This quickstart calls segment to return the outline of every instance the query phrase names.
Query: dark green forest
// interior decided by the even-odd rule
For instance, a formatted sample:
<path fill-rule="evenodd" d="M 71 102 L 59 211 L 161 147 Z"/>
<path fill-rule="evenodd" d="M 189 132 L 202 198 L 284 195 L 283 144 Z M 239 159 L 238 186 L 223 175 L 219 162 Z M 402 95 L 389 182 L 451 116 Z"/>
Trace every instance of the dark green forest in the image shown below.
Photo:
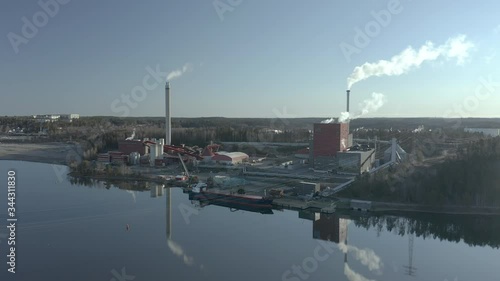
<path fill-rule="evenodd" d="M 414 235 L 417 237 L 438 239 L 457 243 L 461 241 L 471 246 L 489 246 L 493 248 L 499 248 L 500 246 L 500 216 L 458 216 L 450 215 L 422 214 L 411 216 L 398 216 L 385 215 L 375 216 L 350 216 L 350 218 L 357 227 L 362 227 L 366 229 L 376 229 L 380 234 L 384 231 L 395 233 L 401 236 L 410 235 Z"/>
<path fill-rule="evenodd" d="M 433 163 L 427 163 L 414 156 L 407 162 L 391 167 L 386 170 L 373 174 L 364 174 L 350 187 L 339 194 L 340 197 L 360 198 L 377 201 L 438 205 L 487 206 L 500 206 L 500 137 L 477 140 L 460 145 L 455 154 L 439 162 Z"/>

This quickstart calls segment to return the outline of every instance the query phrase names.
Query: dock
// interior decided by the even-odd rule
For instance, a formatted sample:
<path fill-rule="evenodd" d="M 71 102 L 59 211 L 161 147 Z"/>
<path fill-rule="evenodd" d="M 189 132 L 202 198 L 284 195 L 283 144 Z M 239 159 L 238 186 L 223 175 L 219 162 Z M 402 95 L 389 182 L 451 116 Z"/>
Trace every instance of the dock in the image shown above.
<path fill-rule="evenodd" d="M 336 206 L 336 202 L 315 200 L 311 201 L 306 201 L 294 199 L 286 198 L 273 199 L 273 206 L 281 209 L 300 210 L 305 210 L 309 209 L 316 210 L 322 213 L 326 213 L 330 214 L 335 212 Z"/>

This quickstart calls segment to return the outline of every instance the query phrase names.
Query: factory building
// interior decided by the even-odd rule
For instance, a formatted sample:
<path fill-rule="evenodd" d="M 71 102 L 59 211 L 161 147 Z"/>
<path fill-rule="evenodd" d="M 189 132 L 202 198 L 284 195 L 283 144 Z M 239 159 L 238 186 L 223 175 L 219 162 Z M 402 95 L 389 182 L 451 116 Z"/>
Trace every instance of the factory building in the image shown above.
<path fill-rule="evenodd" d="M 120 164 L 126 164 L 128 161 L 128 155 L 125 154 L 119 151 L 111 151 L 107 153 L 109 154 L 109 160 L 111 163 Z"/>
<path fill-rule="evenodd" d="M 308 148 L 304 148 L 302 149 L 301 149 L 297 151 L 296 151 L 294 156 L 297 158 L 305 159 L 309 159 L 310 155 L 310 149 Z"/>
<path fill-rule="evenodd" d="M 110 161 L 110 157 L 109 153 L 100 153 L 102 154 L 98 154 L 98 156 L 97 161 L 100 162 L 105 163 L 109 163 Z"/>
<path fill-rule="evenodd" d="M 349 123 L 314 123 L 313 142 L 313 153 L 314 157 L 319 156 L 327 156 L 331 157 L 336 155 L 340 151 L 345 151 L 349 146 Z"/>
<path fill-rule="evenodd" d="M 338 168 L 338 163 L 336 156 L 338 153 L 346 151 L 352 144 L 352 136 L 349 132 L 349 123 L 341 123 L 333 122 L 331 123 L 318 123 L 314 124 L 312 147 L 312 151 L 310 153 L 310 162 L 314 164 L 314 168 L 319 170 L 332 171 Z"/>
<path fill-rule="evenodd" d="M 210 144 L 205 147 L 202 152 L 201 155 L 203 158 L 202 162 L 210 162 L 212 161 L 212 157 L 216 155 L 216 153 L 220 147 L 220 145 L 216 144 Z"/>
<path fill-rule="evenodd" d="M 320 185 L 319 183 L 305 182 L 300 182 L 295 188 L 295 192 L 299 195 L 308 195 L 313 194 L 317 192 L 320 192 Z"/>
<path fill-rule="evenodd" d="M 232 165 L 241 163 L 248 160 L 249 156 L 247 154 L 240 152 L 218 152 L 218 153 L 211 157 L 211 160 L 219 164 Z"/>
<path fill-rule="evenodd" d="M 339 172 L 349 173 L 356 174 L 360 174 L 368 171 L 372 169 L 375 162 L 375 149 L 367 149 L 365 150 L 352 150 L 338 153 L 336 157 L 337 161 L 337 166 L 336 171 Z"/>
<path fill-rule="evenodd" d="M 133 139 L 135 140 L 119 140 L 118 143 L 118 150 L 126 154 L 130 154 L 134 152 L 138 152 L 141 156 L 147 153 L 147 148 L 141 140 Z"/>

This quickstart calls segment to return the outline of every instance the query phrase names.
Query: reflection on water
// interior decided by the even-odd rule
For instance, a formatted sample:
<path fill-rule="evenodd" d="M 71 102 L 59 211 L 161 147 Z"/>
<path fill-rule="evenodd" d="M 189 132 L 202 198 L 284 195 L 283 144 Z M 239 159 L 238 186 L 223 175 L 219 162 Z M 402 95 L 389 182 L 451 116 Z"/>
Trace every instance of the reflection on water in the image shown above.
<path fill-rule="evenodd" d="M 304 254 L 309 246 L 302 246 L 297 243 L 309 243 L 303 236 L 293 238 L 293 230 L 301 228 L 301 221 L 310 226 L 308 236 L 309 240 L 320 241 L 338 250 L 318 267 L 318 273 L 311 272 L 309 280 L 389 281 L 404 280 L 404 270 L 398 270 L 406 264 L 412 264 L 412 248 L 407 245 L 412 245 L 413 238 L 431 238 L 429 242 L 443 240 L 482 246 L 499 247 L 500 237 L 495 233 L 500 233 L 500 221 L 498 217 L 431 215 L 371 215 L 359 213 L 323 214 L 307 211 L 291 212 L 278 212 L 271 216 L 260 214 L 273 214 L 273 210 L 265 211 L 221 204 L 217 202 L 191 201 L 189 194 L 181 193 L 179 189 L 166 188 L 162 185 L 147 183 L 102 183 L 87 180 L 83 183 L 93 188 L 112 189 L 124 189 L 132 198 L 134 203 L 140 201 L 141 194 L 145 194 L 149 200 L 161 200 L 165 207 L 165 219 L 161 225 L 165 224 L 165 251 L 188 268 L 206 271 L 200 260 L 207 264 L 212 254 L 229 256 L 226 264 L 220 261 L 221 272 L 230 271 L 230 266 L 241 266 L 240 263 L 248 263 L 244 256 L 253 252 L 257 257 L 273 259 L 274 270 L 267 269 L 270 273 L 269 279 L 278 280 L 285 270 L 304 258 Z M 292 254 L 272 254 L 280 249 L 264 241 L 274 237 L 260 237 L 259 234 L 265 231 L 258 225 L 278 231 L 279 227 L 289 227 L 289 233 L 282 233 L 279 239 L 294 241 L 289 251 L 297 251 Z M 455 272 L 449 269 L 451 275 L 439 275 L 436 270 L 442 267 L 435 264 L 426 264 L 424 259 L 418 262 L 420 276 L 405 280 L 436 280 L 453 279 Z M 183 220 L 179 211 L 181 205 L 190 206 L 197 210 L 192 218 L 192 224 Z M 384 232 L 405 237 L 404 241 L 399 240 L 399 247 L 391 247 L 396 239 L 391 235 L 385 238 L 379 235 Z M 242 234 L 234 229 L 239 228 L 246 229 L 251 222 L 255 228 Z M 296 275 L 290 274 L 286 280 L 304 280 Z M 377 244 L 385 239 L 391 241 L 384 248 Z M 449 268 L 456 268 L 450 260 L 443 265 Z M 475 268 L 472 265 L 458 261 L 465 268 Z M 294 214 L 294 220 L 284 220 L 288 214 Z M 224 249 L 228 245 L 234 246 L 246 245 L 240 248 Z M 226 235 L 229 230 L 233 234 L 238 233 L 242 237 Z M 204 280 L 226 280 L 226 279 L 208 277 Z M 372 237 L 370 241 L 360 240 L 360 237 Z M 201 238 L 194 241 L 185 236 Z M 281 258 L 287 262 L 280 263 Z M 228 209 L 234 212 L 223 212 Z M 172 231 L 175 226 L 178 232 Z M 199 231 L 192 234 L 188 231 Z M 75 181 L 75 185 L 83 184 Z M 443 260 L 436 260 L 437 264 Z M 386 264 L 393 265 L 386 268 Z"/>
<path fill-rule="evenodd" d="M 316 213 L 307 211 L 299 211 L 299 217 L 305 219 L 313 221 L 313 238 L 334 243 L 337 244 L 338 249 L 344 254 L 344 275 L 351 281 L 358 281 L 373 280 L 367 278 L 351 269 L 348 264 L 348 254 L 372 271 L 379 275 L 382 273 L 383 264 L 380 257 L 371 249 L 368 248 L 362 249 L 347 244 L 348 238 L 348 226 L 350 222 L 349 216 L 345 215 Z"/>
<path fill-rule="evenodd" d="M 499 248 L 500 244 L 500 217 L 495 215 L 486 216 L 464 215 L 416 214 L 418 215 L 383 215 L 361 216 L 350 216 L 355 225 L 367 229 L 374 229 L 379 233 L 385 230 L 403 236 L 412 234 L 417 237 L 430 238 L 437 238 L 457 243 L 462 241 L 471 246 L 489 246 L 495 248 Z"/>
<path fill-rule="evenodd" d="M 437 238 L 459 243 L 461 241 L 473 246 L 488 246 L 499 249 L 500 245 L 500 223 L 499 216 L 478 216 L 470 215 L 462 216 L 439 214 L 414 214 L 380 215 L 356 213 L 329 216 L 311 212 L 299 211 L 299 218 L 307 219 L 313 221 L 314 229 L 313 238 L 331 241 L 339 244 L 341 234 L 334 231 L 338 223 L 343 224 L 350 220 L 357 227 L 361 227 L 369 230 L 373 229 L 379 233 L 385 230 L 402 236 L 413 234 L 417 237 L 430 238 Z M 151 197 L 163 196 L 165 191 L 170 189 L 162 185 L 145 182 L 122 182 L 118 181 L 106 182 L 89 179 L 71 178 L 71 185 L 82 185 L 99 188 L 106 188 L 115 187 L 126 190 L 135 199 L 135 191 L 150 191 Z M 225 206 L 218 202 L 199 202 L 191 201 L 192 206 L 203 207 L 210 205 L 216 205 L 222 207 L 227 207 L 232 210 L 241 210 L 269 214 L 274 212 L 269 209 L 246 209 L 241 206 Z"/>

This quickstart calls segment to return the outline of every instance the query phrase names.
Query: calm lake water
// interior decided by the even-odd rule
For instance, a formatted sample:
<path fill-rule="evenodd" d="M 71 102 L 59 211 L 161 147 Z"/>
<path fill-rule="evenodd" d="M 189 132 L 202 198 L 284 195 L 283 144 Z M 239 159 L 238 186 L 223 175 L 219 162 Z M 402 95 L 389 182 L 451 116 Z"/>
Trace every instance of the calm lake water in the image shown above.
<path fill-rule="evenodd" d="M 156 185 L 149 185 L 150 191 L 133 191 L 121 189 L 115 186 L 72 184 L 66 177 L 60 182 L 53 165 L 10 161 L 1 161 L 1 193 L 0 217 L 2 226 L 0 230 L 1 266 L 0 280 L 79 280 L 86 281 L 205 280 L 209 281 L 232 280 L 348 280 L 352 281 L 381 280 L 391 281 L 412 280 L 426 281 L 463 280 L 500 280 L 498 269 L 500 262 L 500 217 L 419 216 L 414 217 L 390 216 L 367 217 L 359 214 L 325 215 L 285 210 L 273 210 L 273 214 L 264 214 L 210 205 L 201 207 L 193 202 L 179 188 L 157 189 Z M 6 200 L 7 171 L 11 168 L 17 171 L 17 199 L 16 274 L 7 273 L 6 256 L 7 249 L 6 230 L 7 205 Z M 410 270 L 414 276 L 407 275 Z"/>

